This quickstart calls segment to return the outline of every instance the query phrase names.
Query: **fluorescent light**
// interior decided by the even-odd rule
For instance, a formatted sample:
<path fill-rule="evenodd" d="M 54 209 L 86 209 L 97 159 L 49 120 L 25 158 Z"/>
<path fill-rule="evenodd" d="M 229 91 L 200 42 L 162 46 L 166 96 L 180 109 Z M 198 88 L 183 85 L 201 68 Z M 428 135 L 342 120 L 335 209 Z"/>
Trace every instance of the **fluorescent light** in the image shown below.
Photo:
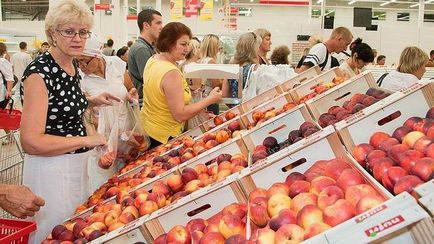
<path fill-rule="evenodd" d="M 420 5 L 419 3 L 411 5 L 410 4 L 410 8 L 412 8 L 416 7 Z"/>
<path fill-rule="evenodd" d="M 317 3 L 318 4 L 322 3 L 323 0 L 318 0 Z"/>
<path fill-rule="evenodd" d="M 391 3 L 396 2 L 396 0 L 390 0 Z"/>
<path fill-rule="evenodd" d="M 384 6 L 390 4 L 392 2 L 384 2 L 380 4 L 380 6 Z"/>
<path fill-rule="evenodd" d="M 356 1 L 357 0 L 352 0 L 347 4 L 350 5 L 351 5 L 355 3 Z"/>
<path fill-rule="evenodd" d="M 423 3 L 430 3 L 434 2 L 434 0 L 428 0 Z"/>

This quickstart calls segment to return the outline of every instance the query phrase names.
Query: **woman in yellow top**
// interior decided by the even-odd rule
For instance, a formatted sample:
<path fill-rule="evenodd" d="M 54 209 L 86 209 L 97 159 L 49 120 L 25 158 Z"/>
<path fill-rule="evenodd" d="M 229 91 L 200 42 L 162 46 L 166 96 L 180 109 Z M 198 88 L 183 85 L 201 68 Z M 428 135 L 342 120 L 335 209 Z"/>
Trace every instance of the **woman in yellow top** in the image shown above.
<path fill-rule="evenodd" d="M 189 43 L 192 37 L 191 30 L 183 24 L 178 22 L 174 22 L 167 24 L 162 30 L 157 41 L 156 47 L 159 52 L 148 60 L 144 70 L 143 95 L 143 106 L 141 112 L 141 119 L 146 133 L 150 136 L 151 142 L 150 148 L 155 147 L 182 133 L 184 126 L 184 122 L 198 114 L 205 111 L 205 108 L 211 104 L 218 102 L 222 98 L 222 93 L 218 87 L 214 88 L 209 95 L 209 96 L 197 103 L 189 104 L 191 97 L 190 89 L 182 73 L 178 67 L 177 62 L 184 59 L 189 50 Z"/>

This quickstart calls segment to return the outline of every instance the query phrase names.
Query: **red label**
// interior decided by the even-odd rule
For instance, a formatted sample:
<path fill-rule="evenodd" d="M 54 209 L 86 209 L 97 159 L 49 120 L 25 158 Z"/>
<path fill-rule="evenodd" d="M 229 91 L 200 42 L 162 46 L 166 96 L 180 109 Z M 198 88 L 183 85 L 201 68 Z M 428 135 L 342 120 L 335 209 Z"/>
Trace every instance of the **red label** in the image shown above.
<path fill-rule="evenodd" d="M 127 20 L 137 20 L 138 18 L 138 16 L 136 15 L 127 15 Z"/>
<path fill-rule="evenodd" d="M 185 17 L 190 17 L 199 15 L 198 14 L 198 0 L 187 0 L 185 3 Z"/>
<path fill-rule="evenodd" d="M 354 222 L 359 223 L 380 212 L 388 208 L 386 205 L 382 205 L 380 206 L 375 208 L 362 214 L 362 215 L 354 220 L 356 221 Z"/>
<path fill-rule="evenodd" d="M 95 4 L 94 9 L 97 10 L 110 10 L 111 8 L 110 4 Z"/>
<path fill-rule="evenodd" d="M 397 216 L 386 221 L 380 224 L 366 230 L 365 229 L 365 234 L 369 237 L 373 237 L 377 235 L 378 233 L 388 229 L 405 221 L 405 219 L 400 215 Z"/>
<path fill-rule="evenodd" d="M 308 5 L 309 3 L 309 1 L 305 0 L 260 0 L 260 4 L 277 5 Z"/>

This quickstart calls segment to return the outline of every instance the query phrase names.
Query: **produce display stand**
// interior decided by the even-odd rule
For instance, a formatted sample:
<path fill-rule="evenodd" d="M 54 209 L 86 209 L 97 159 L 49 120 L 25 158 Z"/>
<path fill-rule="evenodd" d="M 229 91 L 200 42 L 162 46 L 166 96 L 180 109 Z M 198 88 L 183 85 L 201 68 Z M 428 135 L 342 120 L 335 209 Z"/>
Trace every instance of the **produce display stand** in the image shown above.
<path fill-rule="evenodd" d="M 286 92 L 293 89 L 295 85 L 299 85 L 304 83 L 319 75 L 321 73 L 318 73 L 316 67 L 318 66 L 314 66 L 306 70 L 294 77 L 280 84 L 280 88 L 285 92 Z"/>
<path fill-rule="evenodd" d="M 391 71 L 396 70 L 396 67 L 382 66 L 367 66 L 366 71 L 370 71 L 373 75 L 375 80 L 377 81 L 381 76 L 382 75 L 386 73 L 390 73 Z M 434 67 L 426 67 L 426 71 L 423 77 L 421 78 L 428 78 L 426 79 L 434 78 Z"/>

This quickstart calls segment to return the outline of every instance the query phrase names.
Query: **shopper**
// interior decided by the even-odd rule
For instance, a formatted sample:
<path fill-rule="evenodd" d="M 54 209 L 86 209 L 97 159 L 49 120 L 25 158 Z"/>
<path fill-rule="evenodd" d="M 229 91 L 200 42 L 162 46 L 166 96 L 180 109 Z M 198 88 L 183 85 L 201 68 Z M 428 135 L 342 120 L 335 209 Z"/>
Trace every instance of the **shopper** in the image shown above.
<path fill-rule="evenodd" d="M 10 101 L 12 95 L 13 81 L 14 80 L 13 73 L 13 69 L 12 65 L 8 59 L 7 61 L 7 47 L 4 43 L 0 42 L 0 108 L 6 108 Z M 2 144 L 6 144 L 11 142 L 7 136 L 3 141 L 0 142 Z M 9 130 L 5 130 L 5 131 L 7 135 L 10 131 Z"/>
<path fill-rule="evenodd" d="M 306 57 L 309 52 L 310 49 L 317 44 L 323 42 L 323 37 L 317 34 L 313 34 L 315 35 L 311 35 L 308 40 L 308 48 L 304 49 L 303 54 L 303 55 L 300 59 L 298 63 L 296 68 L 296 72 L 300 72 L 298 71 L 303 64 L 304 61 Z"/>
<path fill-rule="evenodd" d="M 127 46 L 123 46 L 123 47 L 117 50 L 116 55 L 117 56 L 122 60 L 125 62 L 129 62 L 128 61 L 129 48 Z"/>
<path fill-rule="evenodd" d="M 132 102 L 138 99 L 137 91 L 133 87 L 129 92 L 124 85 L 124 75 L 128 76 L 125 66 L 125 62 L 116 56 L 106 56 L 102 54 L 102 42 L 96 34 L 92 33 L 90 38 L 86 42 L 82 55 L 77 58 L 80 68 L 82 80 L 82 85 L 84 92 L 91 96 L 97 96 L 105 92 L 111 93 L 125 102 Z M 90 178 L 90 192 L 94 191 L 116 172 L 116 167 L 112 167 L 109 169 L 101 169 L 97 164 L 95 155 L 93 152 L 90 158 L 88 167 Z M 98 107 L 85 112 L 85 118 L 89 121 L 98 117 Z M 110 121 L 109 124 L 112 125 L 117 122 L 122 123 L 122 120 L 125 121 L 125 117 L 121 117 L 114 121 Z M 119 114 L 127 114 L 126 106 L 122 106 Z"/>
<path fill-rule="evenodd" d="M 253 32 L 247 32 L 249 33 L 242 34 L 239 38 L 236 45 L 234 58 L 232 63 L 237 64 L 242 67 L 243 73 L 241 85 L 237 80 L 228 79 L 228 86 L 223 86 L 222 88 L 224 97 L 233 97 L 231 98 L 241 97 L 242 91 L 246 84 L 250 71 L 254 69 L 253 65 L 259 64 L 258 55 L 259 46 L 260 46 L 262 42 L 262 38 Z"/>
<path fill-rule="evenodd" d="M 180 66 L 180 70 L 184 73 L 185 66 L 189 64 L 193 64 L 197 63 L 200 58 L 200 42 L 198 38 L 194 37 L 190 40 L 189 47 L 189 52 L 186 54 L 185 59 Z M 196 94 L 198 99 L 202 97 L 201 95 L 202 89 L 202 80 L 200 79 L 190 79 L 186 79 L 191 91 L 193 100 Z"/>
<path fill-rule="evenodd" d="M 12 90 L 14 94 L 14 100 L 16 104 L 20 102 L 20 97 L 19 92 L 21 84 L 21 80 L 23 73 L 26 68 L 30 63 L 32 61 L 32 57 L 27 52 L 27 43 L 25 42 L 21 42 L 19 43 L 20 51 L 14 54 L 11 58 L 11 62 L 13 66 L 14 75 L 15 75 L 17 79 L 17 83 L 14 86 Z"/>
<path fill-rule="evenodd" d="M 21 185 L 12 185 L 0 184 L 0 207 L 9 213 L 16 217 L 21 218 L 31 217 L 35 215 L 36 211 L 37 213 L 41 207 L 44 206 L 45 202 L 42 198 L 34 194 L 28 187 Z"/>
<path fill-rule="evenodd" d="M 166 143 L 169 139 L 182 133 L 185 121 L 204 111 L 205 108 L 211 104 L 218 102 L 221 98 L 221 92 L 218 87 L 214 88 L 206 98 L 196 103 L 190 104 L 191 96 L 190 90 L 186 81 L 178 67 L 177 62 L 184 59 L 188 49 L 188 44 L 192 36 L 191 31 L 188 27 L 181 23 L 175 22 L 171 22 L 163 28 L 156 44 L 156 48 L 160 52 L 149 59 L 144 71 L 144 82 L 143 86 L 144 100 L 143 106 L 141 112 L 141 118 L 144 129 L 151 139 L 151 148 L 155 147 L 162 143 Z"/>
<path fill-rule="evenodd" d="M 38 55 L 40 55 L 44 53 L 49 50 L 50 46 L 51 45 L 47 42 L 43 42 L 41 45 Z"/>
<path fill-rule="evenodd" d="M 216 64 L 217 57 L 219 49 L 220 42 L 219 37 L 213 34 L 208 34 L 203 37 L 200 48 L 200 59 L 196 62 L 203 64 Z M 202 82 L 204 90 L 203 97 L 205 97 L 216 87 L 221 88 L 222 84 L 222 79 L 204 79 Z M 215 103 L 208 106 L 207 110 L 217 115 L 219 114 L 219 104 Z"/>
<path fill-rule="evenodd" d="M 345 78 L 349 79 L 361 73 L 362 69 L 367 65 L 374 61 L 374 54 L 371 48 L 368 44 L 362 42 L 362 38 L 357 38 L 350 46 L 351 53 L 351 57 L 346 60 L 345 62 L 340 65 L 340 69 L 345 77 Z"/>
<path fill-rule="evenodd" d="M 130 48 L 131 48 L 132 44 L 133 46 L 133 40 L 132 42 L 131 40 L 127 42 L 127 47 Z"/>
<path fill-rule="evenodd" d="M 410 86 L 419 81 L 423 76 L 426 71 L 426 64 L 428 63 L 429 59 L 428 55 L 424 51 L 419 48 L 414 46 L 409 46 L 411 47 L 407 47 L 402 51 L 397 69 L 383 75 L 378 81 L 379 86 L 383 88 L 387 89 L 391 91 L 398 91 L 402 89 Z"/>
<path fill-rule="evenodd" d="M 271 49 L 271 43 L 272 45 L 271 38 L 271 34 L 267 29 L 263 29 L 261 28 L 254 31 L 255 34 L 261 37 L 262 41 L 258 51 L 258 56 L 259 64 L 265 64 L 269 65 L 271 63 L 270 62 L 267 58 L 267 54 Z"/>
<path fill-rule="evenodd" d="M 24 103 L 21 124 L 21 143 L 25 153 L 23 172 L 23 184 L 28 186 L 34 193 L 45 199 L 47 205 L 34 216 L 39 229 L 33 234 L 31 243 L 39 243 L 50 233 L 51 229 L 73 213 L 76 207 L 87 199 L 89 194 L 87 166 L 89 150 L 97 146 L 102 146 L 106 144 L 106 139 L 98 134 L 87 136 L 82 119 L 82 115 L 88 106 L 111 105 L 113 100 L 121 101 L 111 94 L 104 93 L 96 97 L 85 97 L 80 87 L 80 79 L 74 58 L 81 55 L 93 23 L 93 16 L 87 5 L 83 1 L 69 0 L 63 0 L 50 7 L 45 19 L 45 32 L 51 48 L 37 58 L 28 66 L 23 75 L 24 95 Z"/>
<path fill-rule="evenodd" d="M 377 58 L 378 53 L 376 49 L 372 49 L 372 51 L 374 55 L 374 60 Z M 370 63 L 375 64 L 375 62 L 373 61 L 373 62 Z"/>
<path fill-rule="evenodd" d="M 282 64 L 287 65 L 289 64 L 288 57 L 288 56 L 290 53 L 288 46 L 284 45 L 283 45 L 276 47 L 273 51 L 271 57 L 271 63 L 274 65 Z"/>
<path fill-rule="evenodd" d="M 339 27 L 334 29 L 330 37 L 326 42 L 317 44 L 311 48 L 302 65 L 298 71 L 300 73 L 312 67 L 317 65 L 317 72 L 330 69 L 332 61 L 331 54 L 334 53 L 338 53 L 346 50 L 348 46 L 351 42 L 353 37 L 349 29 L 345 27 Z"/>
<path fill-rule="evenodd" d="M 112 39 L 108 39 L 107 42 L 107 47 L 104 48 L 102 52 L 104 54 L 102 55 L 109 56 L 115 56 L 116 54 L 116 52 L 114 48 L 113 49 L 114 41 Z"/>
<path fill-rule="evenodd" d="M 384 66 L 386 61 L 386 56 L 382 55 L 379 55 L 377 58 L 377 62 L 376 64 L 380 66 Z"/>
<path fill-rule="evenodd" d="M 434 67 L 434 50 L 431 50 L 430 53 L 430 57 L 429 61 L 426 66 L 427 67 Z"/>
<path fill-rule="evenodd" d="M 156 53 L 154 46 L 157 39 L 163 27 L 162 17 L 161 13 L 155 10 L 151 9 L 145 9 L 139 13 L 137 22 L 140 30 L 140 35 L 131 47 L 129 52 L 128 67 L 128 71 L 134 85 L 138 92 L 140 101 L 143 99 L 143 74 L 145 66 L 149 58 Z"/>

